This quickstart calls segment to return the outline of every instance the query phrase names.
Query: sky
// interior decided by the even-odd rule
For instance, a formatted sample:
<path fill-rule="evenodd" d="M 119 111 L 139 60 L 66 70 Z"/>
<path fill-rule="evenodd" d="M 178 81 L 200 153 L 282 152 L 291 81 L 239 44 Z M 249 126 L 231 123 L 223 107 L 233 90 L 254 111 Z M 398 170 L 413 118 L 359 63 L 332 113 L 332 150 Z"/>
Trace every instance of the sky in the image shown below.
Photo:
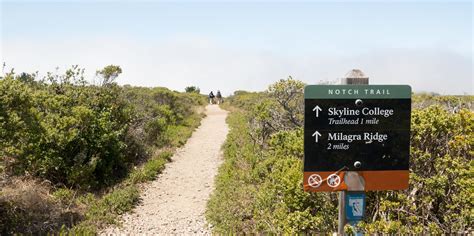
<path fill-rule="evenodd" d="M 434 92 L 442 94 L 474 94 L 473 63 L 473 3 L 469 1 L 460 2 L 446 1 L 235 1 L 42 1 L 10 1 L 0 0 L 1 32 L 0 60 L 6 63 L 6 71 L 14 67 L 16 72 L 37 72 L 42 75 L 59 67 L 59 73 L 76 64 L 85 69 L 89 80 L 94 81 L 95 71 L 109 64 L 121 65 L 123 72 L 117 79 L 117 83 L 141 86 L 161 86 L 180 91 L 191 84 L 200 87 L 203 93 L 220 89 L 226 96 L 237 90 L 262 91 L 276 81 L 291 76 L 308 84 L 315 84 L 326 81 L 337 83 L 350 69 L 359 68 L 369 76 L 371 84 L 410 84 L 415 92 Z"/>

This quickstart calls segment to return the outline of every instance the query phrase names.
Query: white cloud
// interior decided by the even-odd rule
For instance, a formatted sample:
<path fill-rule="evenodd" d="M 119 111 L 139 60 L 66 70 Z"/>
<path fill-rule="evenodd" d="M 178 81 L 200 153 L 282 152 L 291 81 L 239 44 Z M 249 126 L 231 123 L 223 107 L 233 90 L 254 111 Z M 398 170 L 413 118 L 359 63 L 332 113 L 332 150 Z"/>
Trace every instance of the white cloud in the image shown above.
<path fill-rule="evenodd" d="M 9 42 L 3 41 L 3 58 L 9 67 L 14 67 L 17 72 L 33 72 L 39 70 L 40 74 L 49 71 L 54 71 L 57 66 L 63 69 L 76 63 L 85 69 L 89 78 L 93 78 L 95 71 L 109 64 L 116 64 L 121 66 L 124 72 L 118 79 L 118 83 L 145 86 L 162 86 L 181 91 L 188 85 L 198 85 L 205 94 L 210 90 L 221 90 L 227 95 L 236 90 L 263 90 L 274 81 L 291 75 L 308 83 L 315 83 L 321 80 L 333 80 L 342 76 L 351 68 L 360 68 L 371 77 L 371 84 L 409 84 L 417 91 L 431 91 L 447 94 L 473 94 L 472 57 L 464 57 L 453 52 L 436 50 L 395 49 L 369 52 L 362 55 L 338 56 L 295 53 L 290 56 L 271 51 L 258 51 L 221 44 L 210 39 L 188 35 L 181 36 L 163 41 L 137 41 L 112 38 L 77 39 L 65 41 L 54 40 L 48 41 L 37 41 L 31 40 Z"/>
<path fill-rule="evenodd" d="M 373 51 L 363 54 L 344 57 L 319 59 L 314 63 L 307 63 L 304 75 L 300 79 L 309 82 L 316 82 L 306 76 L 320 75 L 323 79 L 330 80 L 337 77 L 341 77 L 352 68 L 358 68 L 365 72 L 370 78 L 370 84 L 407 84 L 411 85 L 414 91 L 419 91 L 435 92 L 443 94 L 474 94 L 474 81 L 472 75 L 473 64 L 472 57 L 467 57 L 451 51 L 445 51 L 438 49 L 388 49 L 384 50 Z"/>

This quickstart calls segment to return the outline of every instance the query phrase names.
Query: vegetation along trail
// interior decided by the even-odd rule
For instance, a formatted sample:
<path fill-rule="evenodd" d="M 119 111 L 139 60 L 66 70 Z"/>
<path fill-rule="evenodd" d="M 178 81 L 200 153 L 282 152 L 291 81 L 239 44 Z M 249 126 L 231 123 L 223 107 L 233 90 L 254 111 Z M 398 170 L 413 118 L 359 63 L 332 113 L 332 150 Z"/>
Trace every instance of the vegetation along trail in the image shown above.
<path fill-rule="evenodd" d="M 165 170 L 155 181 L 148 185 L 142 195 L 140 203 L 133 212 L 125 214 L 122 218 L 122 226 L 117 226 L 104 230 L 103 234 L 134 233 L 152 234 L 156 233 L 165 234 L 210 234 L 210 230 L 207 228 L 204 215 L 207 201 L 214 187 L 214 177 L 222 160 L 220 149 L 225 140 L 228 130 L 226 122 L 227 112 L 221 109 L 216 105 L 210 105 L 205 108 L 207 117 L 203 119 L 201 125 L 187 142 L 173 157 L 171 162 L 167 164 Z"/>

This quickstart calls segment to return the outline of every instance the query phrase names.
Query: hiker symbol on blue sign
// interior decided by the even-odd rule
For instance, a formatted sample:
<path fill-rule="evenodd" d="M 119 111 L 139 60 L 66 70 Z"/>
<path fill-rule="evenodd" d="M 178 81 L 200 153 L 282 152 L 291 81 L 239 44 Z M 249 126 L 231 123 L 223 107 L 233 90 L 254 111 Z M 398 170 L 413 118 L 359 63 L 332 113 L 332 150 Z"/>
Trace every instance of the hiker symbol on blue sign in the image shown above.
<path fill-rule="evenodd" d="M 362 207 L 363 203 L 363 199 L 349 199 L 349 203 L 352 209 L 352 215 L 356 217 L 360 217 L 363 216 Z"/>
<path fill-rule="evenodd" d="M 358 221 L 362 220 L 364 215 L 365 201 L 365 193 L 355 193 L 347 192 L 346 197 L 346 217 L 348 221 Z"/>

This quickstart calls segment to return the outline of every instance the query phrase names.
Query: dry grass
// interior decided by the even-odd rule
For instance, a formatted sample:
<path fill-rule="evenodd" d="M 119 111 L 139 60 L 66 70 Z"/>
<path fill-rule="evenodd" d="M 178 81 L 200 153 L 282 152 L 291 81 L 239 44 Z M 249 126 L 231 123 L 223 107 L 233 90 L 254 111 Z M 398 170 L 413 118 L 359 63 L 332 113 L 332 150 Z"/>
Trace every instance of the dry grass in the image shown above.
<path fill-rule="evenodd" d="M 33 234 L 51 232 L 56 232 L 64 225 L 68 226 L 79 220 L 80 216 L 77 210 L 57 199 L 51 194 L 53 190 L 48 182 L 42 182 L 29 178 L 12 178 L 7 183 L 3 183 L 0 193 L 0 235 L 16 233 Z"/>
<path fill-rule="evenodd" d="M 194 108 L 193 109 L 195 113 L 201 115 L 203 117 L 205 117 L 205 113 L 206 109 L 205 106 L 194 106 Z"/>

